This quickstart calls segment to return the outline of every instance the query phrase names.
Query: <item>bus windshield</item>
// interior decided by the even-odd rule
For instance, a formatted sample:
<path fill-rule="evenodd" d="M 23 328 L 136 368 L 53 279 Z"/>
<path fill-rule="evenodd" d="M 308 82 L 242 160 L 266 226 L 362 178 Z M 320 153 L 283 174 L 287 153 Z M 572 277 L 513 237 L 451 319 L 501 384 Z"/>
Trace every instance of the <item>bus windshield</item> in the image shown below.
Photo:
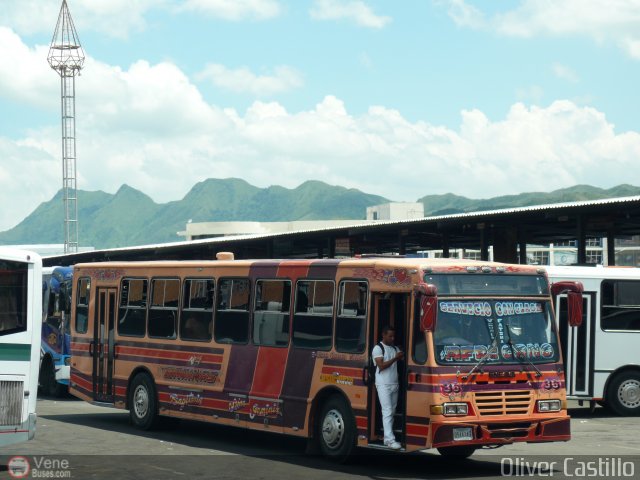
<path fill-rule="evenodd" d="M 548 302 L 536 300 L 508 300 L 466 299 L 464 300 L 442 300 L 438 302 L 438 313 L 434 336 L 436 359 L 440 364 L 465 364 L 472 365 L 483 359 L 485 365 L 495 365 L 527 363 L 546 363 L 559 361 L 559 349 Z"/>

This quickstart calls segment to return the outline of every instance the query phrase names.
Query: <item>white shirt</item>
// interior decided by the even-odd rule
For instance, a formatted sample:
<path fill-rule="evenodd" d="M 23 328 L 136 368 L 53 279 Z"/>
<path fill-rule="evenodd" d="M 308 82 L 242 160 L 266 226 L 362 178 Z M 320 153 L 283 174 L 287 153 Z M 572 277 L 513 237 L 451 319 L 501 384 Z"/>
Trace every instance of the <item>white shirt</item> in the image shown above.
<path fill-rule="evenodd" d="M 397 385 L 398 383 L 397 362 L 396 362 L 382 371 L 378 368 L 376 368 L 375 382 L 377 385 L 386 384 L 393 384 Z M 373 348 L 372 355 L 374 363 L 376 358 L 382 357 L 385 362 L 393 359 L 400 350 L 393 346 L 389 346 L 381 342 L 384 348 L 384 353 L 378 344 Z"/>

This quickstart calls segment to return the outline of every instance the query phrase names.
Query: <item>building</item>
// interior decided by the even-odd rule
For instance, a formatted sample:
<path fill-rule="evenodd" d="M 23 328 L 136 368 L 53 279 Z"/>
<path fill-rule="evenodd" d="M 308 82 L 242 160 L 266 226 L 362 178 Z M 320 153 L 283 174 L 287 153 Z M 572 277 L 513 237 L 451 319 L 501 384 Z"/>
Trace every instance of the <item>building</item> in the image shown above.
<path fill-rule="evenodd" d="M 379 221 L 400 220 L 420 218 L 424 217 L 424 206 L 420 203 L 393 202 L 367 208 L 366 220 L 330 220 L 275 222 L 250 222 L 246 221 L 232 222 L 190 222 L 186 224 L 186 230 L 176 233 L 188 241 L 201 239 L 245 235 L 260 235 L 277 233 L 296 232 L 315 230 L 338 227 L 347 227 L 374 224 Z"/>

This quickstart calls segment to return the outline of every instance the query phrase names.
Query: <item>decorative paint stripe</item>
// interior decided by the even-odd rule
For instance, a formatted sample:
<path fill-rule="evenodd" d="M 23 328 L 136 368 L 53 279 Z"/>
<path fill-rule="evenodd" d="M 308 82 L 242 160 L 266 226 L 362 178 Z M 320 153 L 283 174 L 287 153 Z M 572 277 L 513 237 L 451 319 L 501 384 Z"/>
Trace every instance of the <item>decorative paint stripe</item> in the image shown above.
<path fill-rule="evenodd" d="M 314 369 L 316 364 L 315 352 L 311 350 L 291 348 L 289 354 L 282 395 L 283 399 L 287 400 L 285 410 L 285 427 L 301 427 L 306 425 L 307 408 L 310 401 L 309 397 Z M 296 278 L 303 277 L 314 279 L 327 279 L 334 280 L 340 260 L 326 260 L 321 262 L 313 261 L 308 264 L 308 270 L 298 269 Z M 282 271 L 289 270 L 282 267 Z"/>
<path fill-rule="evenodd" d="M 424 437 L 428 436 L 429 432 L 429 426 L 425 425 L 419 425 L 407 424 L 406 427 L 406 432 L 408 435 L 419 436 L 424 436 Z"/>
<path fill-rule="evenodd" d="M 224 391 L 228 392 L 248 394 L 251 386 L 255 369 L 258 352 L 258 347 L 253 345 L 233 345 L 231 351 L 227 366 L 227 370 L 224 388 Z"/>
<path fill-rule="evenodd" d="M 115 361 L 126 361 L 148 365 L 166 365 L 184 367 L 188 368 L 211 369 L 219 370 L 221 368 L 222 362 L 216 363 L 203 362 L 197 365 L 192 365 L 186 360 L 166 358 L 151 357 L 128 355 L 118 354 Z"/>
<path fill-rule="evenodd" d="M 0 343 L 0 361 L 29 361 L 31 356 L 31 344 L 4 343 Z"/>
<path fill-rule="evenodd" d="M 410 368 L 413 373 L 430 374 L 434 375 L 451 374 L 455 374 L 466 375 L 473 367 L 473 365 L 439 366 L 427 367 L 429 366 L 423 366 L 411 365 Z M 510 371 L 531 366 L 518 364 L 494 365 L 483 365 L 481 369 L 485 372 L 495 372 Z M 564 371 L 561 363 L 552 363 L 550 364 L 535 364 L 538 369 L 542 372 L 550 372 L 559 373 Z M 535 371 L 528 370 L 523 372 L 524 374 L 529 373 L 535 373 Z"/>
<path fill-rule="evenodd" d="M 530 385 L 529 383 L 505 384 L 488 384 L 484 385 L 468 384 L 461 385 L 463 393 L 479 391 L 494 391 L 498 393 L 505 390 L 527 390 L 525 391 L 539 390 L 543 386 L 543 382 L 534 382 Z M 440 385 L 412 384 L 411 383 L 410 390 L 413 391 L 433 393 L 437 393 L 441 391 Z"/>
<path fill-rule="evenodd" d="M 166 353 L 160 350 L 156 350 L 124 348 L 116 345 L 116 358 L 123 356 L 137 357 L 151 360 L 162 359 L 182 361 L 190 364 L 194 366 L 201 364 L 218 364 L 223 362 L 223 355 L 209 355 L 182 353 Z"/>
<path fill-rule="evenodd" d="M 155 343 L 139 341 L 131 341 L 116 339 L 117 346 L 141 348 L 164 351 L 190 352 L 195 353 L 218 355 L 221 355 L 225 352 L 223 348 L 214 347 L 213 345 L 205 347 L 201 346 L 195 346 L 183 344 L 173 344 L 169 342 L 163 343 Z"/>
<path fill-rule="evenodd" d="M 278 398 L 280 397 L 287 361 L 288 353 L 287 349 L 277 348 L 261 347 L 259 351 L 254 378 L 250 394 L 252 396 L 261 396 L 269 398 Z"/>
<path fill-rule="evenodd" d="M 333 359 L 324 359 L 324 365 L 327 366 L 344 367 L 351 368 L 358 368 L 360 369 L 366 366 L 367 360 L 364 356 L 363 358 L 351 360 Z"/>
<path fill-rule="evenodd" d="M 408 434 L 405 438 L 406 443 L 412 445 L 424 446 L 426 443 L 427 439 L 423 437 L 409 436 Z"/>
<path fill-rule="evenodd" d="M 430 423 L 430 419 L 429 417 L 425 417 L 411 416 L 407 415 L 406 418 L 406 422 L 409 423 L 421 425 L 429 425 Z"/>
<path fill-rule="evenodd" d="M 289 352 L 287 368 L 285 374 L 281 397 L 285 401 L 284 422 L 284 427 L 297 427 L 302 428 L 306 423 L 306 414 L 313 373 L 316 360 L 313 356 L 311 350 L 299 349 L 292 348 Z"/>

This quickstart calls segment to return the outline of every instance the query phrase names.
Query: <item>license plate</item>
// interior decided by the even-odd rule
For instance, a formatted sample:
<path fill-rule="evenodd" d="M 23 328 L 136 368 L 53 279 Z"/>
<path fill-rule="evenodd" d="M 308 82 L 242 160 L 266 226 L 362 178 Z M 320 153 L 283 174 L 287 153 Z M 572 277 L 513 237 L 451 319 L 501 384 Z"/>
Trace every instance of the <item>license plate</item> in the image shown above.
<path fill-rule="evenodd" d="M 453 431 L 453 440 L 456 441 L 462 441 L 473 440 L 472 429 L 471 427 L 466 427 L 464 428 L 454 428 Z"/>

